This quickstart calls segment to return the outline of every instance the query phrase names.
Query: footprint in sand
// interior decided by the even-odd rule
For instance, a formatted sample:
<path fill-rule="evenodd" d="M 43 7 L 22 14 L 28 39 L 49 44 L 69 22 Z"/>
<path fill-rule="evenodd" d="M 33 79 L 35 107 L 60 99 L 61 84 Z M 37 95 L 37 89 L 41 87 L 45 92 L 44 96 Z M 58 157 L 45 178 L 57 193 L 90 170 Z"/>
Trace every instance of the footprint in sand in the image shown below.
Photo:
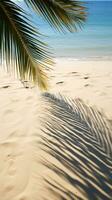
<path fill-rule="evenodd" d="M 56 84 L 63 84 L 65 82 L 63 81 L 59 81 L 61 82 L 57 82 Z"/>
<path fill-rule="evenodd" d="M 79 76 L 81 75 L 77 73 L 79 72 L 71 72 L 70 74 L 74 76 Z"/>
<path fill-rule="evenodd" d="M 4 122 L 12 118 L 13 118 L 14 111 L 12 110 L 14 109 L 10 110 L 12 109 L 9 109 L 5 110 L 2 116 L 2 119 Z"/>
<path fill-rule="evenodd" d="M 89 84 L 85 84 L 84 87 L 88 87 L 92 85 Z"/>
<path fill-rule="evenodd" d="M 2 166 L 4 166 L 5 175 L 7 178 L 7 174 L 9 176 L 14 176 L 16 174 L 16 170 L 15 165 L 16 167 L 15 162 L 16 161 L 15 148 L 16 144 L 11 143 L 7 142 L 3 142 L 0 147 L 1 147 L 1 152 L 3 152 L 0 158 L 2 162 Z"/>
<path fill-rule="evenodd" d="M 89 76 L 85 76 L 84 79 L 87 79 L 85 80 L 89 79 Z"/>
<path fill-rule="evenodd" d="M 8 173 L 10 176 L 14 176 L 16 172 L 16 170 L 14 166 L 14 164 L 15 160 L 14 155 L 10 154 L 7 155 L 8 169 Z"/>
<path fill-rule="evenodd" d="M 13 110 L 9 109 L 7 109 L 4 113 L 4 114 L 8 114 L 13 113 Z"/>
<path fill-rule="evenodd" d="M 112 88 L 112 86 L 111 85 L 109 85 L 105 87 L 109 88 Z"/>
<path fill-rule="evenodd" d="M 0 89 L 6 89 L 10 87 L 10 85 L 7 85 L 0 87 Z"/>
<path fill-rule="evenodd" d="M 77 74 L 79 72 L 70 72 L 73 74 Z"/>
<path fill-rule="evenodd" d="M 14 98 L 10 101 L 13 103 L 19 102 L 20 101 L 19 98 Z"/>
<path fill-rule="evenodd" d="M 106 92 L 102 92 L 101 94 L 100 92 L 100 96 L 106 96 Z"/>

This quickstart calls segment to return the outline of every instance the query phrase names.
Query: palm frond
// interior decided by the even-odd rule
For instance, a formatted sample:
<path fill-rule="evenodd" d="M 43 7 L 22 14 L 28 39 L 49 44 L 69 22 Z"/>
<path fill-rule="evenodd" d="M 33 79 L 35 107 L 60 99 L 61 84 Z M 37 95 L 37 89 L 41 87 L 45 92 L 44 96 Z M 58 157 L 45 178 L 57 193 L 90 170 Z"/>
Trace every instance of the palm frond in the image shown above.
<path fill-rule="evenodd" d="M 38 84 L 40 88 L 45 89 L 47 88 L 47 76 L 45 72 L 45 68 L 49 66 L 51 64 L 51 60 L 49 57 L 49 53 L 45 53 L 48 49 L 46 45 L 42 42 L 40 40 L 40 35 L 27 19 L 25 14 L 23 10 L 17 5 L 13 2 L 9 0 L 4 0 L 0 1 L 0 47 L 1 61 L 6 60 L 7 65 L 7 69 L 9 69 L 10 71 L 9 65 L 12 69 L 12 66 L 14 66 L 17 72 L 17 73 L 22 79 L 27 77 L 29 79 L 34 81 L 34 83 Z"/>
<path fill-rule="evenodd" d="M 64 30 L 64 28 L 68 29 L 69 31 L 73 31 L 75 27 L 76 30 L 78 26 L 81 27 L 86 18 L 86 12 L 82 2 L 78 1 L 70 0 L 25 0 L 26 4 L 30 7 L 30 6 L 46 19 L 49 24 L 59 30 Z"/>

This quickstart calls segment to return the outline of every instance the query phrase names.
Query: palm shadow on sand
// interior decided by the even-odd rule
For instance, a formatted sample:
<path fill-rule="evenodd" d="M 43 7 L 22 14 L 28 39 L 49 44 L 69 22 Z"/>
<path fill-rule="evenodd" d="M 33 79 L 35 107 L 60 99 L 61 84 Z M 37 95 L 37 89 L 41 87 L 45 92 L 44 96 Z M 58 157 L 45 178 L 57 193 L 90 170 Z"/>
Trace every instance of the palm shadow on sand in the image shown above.
<path fill-rule="evenodd" d="M 54 195 L 56 200 L 86 200 L 84 199 L 93 200 L 112 200 L 112 125 L 106 118 L 103 114 L 96 109 L 86 105 L 79 99 L 74 100 L 66 99 L 60 96 L 56 97 L 46 92 L 42 97 L 45 104 L 47 104 L 46 109 L 46 114 L 43 120 L 43 131 L 41 147 L 43 151 L 44 151 L 49 155 L 51 159 L 46 158 L 41 163 L 55 175 L 51 177 L 44 177 L 44 181 L 45 185 L 49 191 Z M 49 200 L 49 197 L 45 197 L 44 200 Z M 59 177 L 59 179 L 53 178 L 55 177 Z"/>

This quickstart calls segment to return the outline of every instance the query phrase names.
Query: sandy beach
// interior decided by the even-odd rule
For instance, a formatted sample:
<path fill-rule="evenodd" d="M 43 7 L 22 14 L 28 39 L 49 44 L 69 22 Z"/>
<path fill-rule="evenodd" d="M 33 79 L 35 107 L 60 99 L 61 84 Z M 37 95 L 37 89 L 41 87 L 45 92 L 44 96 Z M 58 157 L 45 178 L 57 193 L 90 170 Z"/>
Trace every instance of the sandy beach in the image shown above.
<path fill-rule="evenodd" d="M 56 64 L 50 75 L 50 86 L 49 93 L 58 95 L 60 94 L 73 99 L 81 98 L 85 104 L 96 108 L 107 116 L 101 119 L 101 115 L 97 113 L 96 119 L 94 119 L 94 130 L 90 136 L 87 127 L 82 127 L 79 119 L 75 127 L 75 111 L 68 110 L 64 111 L 64 101 L 52 100 L 49 104 L 49 95 L 42 96 L 42 94 L 38 88 L 24 88 L 22 83 L 18 80 L 2 71 L 0 73 L 0 200 L 112 200 L 112 133 L 111 125 L 106 118 L 112 121 L 112 61 L 76 61 L 72 59 L 56 59 Z M 86 115 L 90 124 L 88 125 L 89 129 L 93 116 L 90 117 L 90 110 L 88 116 Z M 95 137 L 95 133 L 99 133 L 96 141 Z M 49 113 L 51 108 L 52 115 Z M 96 125 L 98 120 L 99 127 Z M 53 119 L 53 111 L 55 116 Z M 105 130 L 101 127 L 105 126 Z M 76 101 L 76 105 L 78 105 L 77 100 Z M 102 126 L 100 123 L 102 120 Z"/>
<path fill-rule="evenodd" d="M 52 85 L 51 92 L 60 92 L 69 97 L 75 98 L 79 98 L 83 99 L 88 105 L 88 103 L 94 106 L 96 106 L 101 110 L 105 112 L 111 119 L 112 115 L 112 82 L 111 84 L 112 78 L 112 61 L 76 61 L 72 59 L 66 59 L 68 60 L 62 59 L 56 59 L 56 64 L 53 72 L 52 73 Z"/>

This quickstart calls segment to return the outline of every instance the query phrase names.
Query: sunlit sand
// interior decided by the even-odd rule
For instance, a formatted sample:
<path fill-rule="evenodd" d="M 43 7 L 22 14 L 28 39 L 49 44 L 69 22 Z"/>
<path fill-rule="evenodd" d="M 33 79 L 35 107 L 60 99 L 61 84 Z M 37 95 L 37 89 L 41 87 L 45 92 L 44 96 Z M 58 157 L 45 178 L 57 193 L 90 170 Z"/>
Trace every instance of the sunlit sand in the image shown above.
<path fill-rule="evenodd" d="M 50 75 L 51 79 L 51 86 L 49 91 L 43 94 L 36 88 L 24 88 L 22 83 L 2 71 L 0 74 L 0 200 L 75 200 L 111 200 L 112 196 L 112 127 L 111 123 L 112 117 L 112 61 L 89 61 L 57 60 L 57 63 Z M 59 92 L 62 96 L 60 98 Z"/>

